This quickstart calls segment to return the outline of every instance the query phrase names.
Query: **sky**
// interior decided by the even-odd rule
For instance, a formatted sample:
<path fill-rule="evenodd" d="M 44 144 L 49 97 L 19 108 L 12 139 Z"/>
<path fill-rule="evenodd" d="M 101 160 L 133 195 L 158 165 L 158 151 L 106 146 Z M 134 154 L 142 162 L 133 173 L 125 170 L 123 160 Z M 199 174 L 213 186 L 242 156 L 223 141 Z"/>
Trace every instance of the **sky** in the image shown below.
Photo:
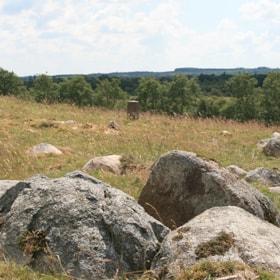
<path fill-rule="evenodd" d="M 11 71 L 20 76 L 46 74 L 50 75 L 65 74 L 82 74 L 139 71 L 170 71 L 182 67 L 217 68 L 227 68 L 244 67 L 249 68 L 265 66 L 275 68 L 280 67 L 280 0 L 143 0 L 6 0 L 0 0 L 0 68 Z"/>

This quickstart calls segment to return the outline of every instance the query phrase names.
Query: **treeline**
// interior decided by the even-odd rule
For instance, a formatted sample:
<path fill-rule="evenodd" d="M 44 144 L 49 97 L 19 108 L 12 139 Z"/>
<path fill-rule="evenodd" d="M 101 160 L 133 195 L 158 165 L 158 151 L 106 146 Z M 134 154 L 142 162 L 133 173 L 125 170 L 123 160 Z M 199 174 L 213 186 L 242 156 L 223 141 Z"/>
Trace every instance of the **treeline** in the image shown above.
<path fill-rule="evenodd" d="M 96 106 L 114 109 L 126 109 L 128 100 L 138 100 L 142 111 L 150 111 L 156 113 L 163 113 L 175 115 L 188 115 L 193 117 L 210 118 L 214 117 L 244 121 L 255 120 L 268 124 L 280 124 L 280 72 L 271 72 L 267 74 L 252 75 L 247 73 L 212 75 L 202 74 L 198 76 L 190 76 L 180 73 L 173 75 L 157 77 L 114 77 L 103 75 L 99 76 L 81 75 L 65 77 L 41 75 L 24 78 L 20 78 L 13 73 L 0 68 L 0 95 L 13 95 L 34 100 L 38 102 L 50 103 L 70 103 L 79 106 Z"/>

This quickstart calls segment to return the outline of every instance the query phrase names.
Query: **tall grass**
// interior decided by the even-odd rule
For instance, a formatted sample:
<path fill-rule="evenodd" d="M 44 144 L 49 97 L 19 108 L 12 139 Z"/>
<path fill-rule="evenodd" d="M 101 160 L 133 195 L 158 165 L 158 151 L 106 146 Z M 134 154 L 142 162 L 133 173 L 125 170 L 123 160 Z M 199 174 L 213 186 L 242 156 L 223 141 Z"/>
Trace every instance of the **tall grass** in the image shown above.
<path fill-rule="evenodd" d="M 115 154 L 123 155 L 132 157 L 139 167 L 135 173 L 124 176 L 116 176 L 102 172 L 94 172 L 93 175 L 117 187 L 124 188 L 129 192 L 137 195 L 137 191 L 128 190 L 135 185 L 138 189 L 145 181 L 149 172 L 147 168 L 164 153 L 176 149 L 195 152 L 199 155 L 215 160 L 224 166 L 234 164 L 248 170 L 261 166 L 274 168 L 279 166 L 280 159 L 268 158 L 257 148 L 257 144 L 261 139 L 270 137 L 274 131 L 279 131 L 279 127 L 269 127 L 256 123 L 241 123 L 212 119 L 173 118 L 163 115 L 154 115 L 147 113 L 142 113 L 138 121 L 129 121 L 125 111 L 110 111 L 93 107 L 79 108 L 74 106 L 61 104 L 48 105 L 20 100 L 10 97 L 0 97 L 0 154 L 1 158 L 0 165 L 0 179 L 24 179 L 39 173 L 52 177 L 57 177 L 74 170 L 81 169 L 86 162 L 96 156 Z M 42 156 L 36 157 L 28 155 L 27 150 L 38 143 L 50 143 L 65 152 L 62 156 Z M 118 132 L 109 130 L 108 125 L 114 119 L 120 127 Z M 74 119 L 75 124 L 64 124 L 60 122 Z M 231 135 L 222 135 L 223 130 L 229 131 Z"/>
<path fill-rule="evenodd" d="M 53 178 L 62 176 L 69 172 L 76 170 L 81 170 L 84 164 L 93 157 L 114 154 L 118 154 L 129 158 L 135 168 L 123 175 L 116 175 L 100 171 L 95 171 L 88 173 L 136 198 L 137 199 L 150 171 L 149 167 L 163 154 L 172 150 L 181 150 L 190 151 L 204 157 L 213 159 L 223 166 L 227 166 L 233 164 L 248 170 L 260 167 L 278 168 L 280 159 L 267 157 L 257 148 L 257 144 L 261 139 L 269 138 L 274 131 L 279 131 L 279 126 L 267 127 L 256 122 L 244 123 L 214 119 L 173 118 L 165 115 L 155 115 L 148 113 L 140 113 L 140 120 L 134 121 L 128 120 L 125 111 L 113 111 L 92 107 L 79 108 L 71 105 L 60 104 L 46 105 L 9 97 L 0 96 L 0 180 L 8 179 L 17 180 L 25 179 L 40 173 Z M 63 151 L 63 155 L 57 156 L 52 155 L 38 156 L 32 156 L 27 153 L 28 149 L 39 143 L 50 143 Z M 109 130 L 108 125 L 113 119 L 120 127 L 119 131 Z M 0 264 L 0 278 L 7 273 Z M 280 197 L 276 195 L 276 203 L 279 208 Z M 11 279 L 43 279 L 45 278 L 29 278 L 8 278 Z M 76 123 L 64 123 L 68 120 L 72 120 Z M 223 134 L 224 129 L 231 134 Z M 261 188 L 264 192 L 268 190 Z"/>
<path fill-rule="evenodd" d="M 5 280 L 67 280 L 72 279 L 69 277 L 61 275 L 58 275 L 54 276 L 37 273 L 33 271 L 29 268 L 25 266 L 18 265 L 13 262 L 0 262 L 0 279 Z"/>

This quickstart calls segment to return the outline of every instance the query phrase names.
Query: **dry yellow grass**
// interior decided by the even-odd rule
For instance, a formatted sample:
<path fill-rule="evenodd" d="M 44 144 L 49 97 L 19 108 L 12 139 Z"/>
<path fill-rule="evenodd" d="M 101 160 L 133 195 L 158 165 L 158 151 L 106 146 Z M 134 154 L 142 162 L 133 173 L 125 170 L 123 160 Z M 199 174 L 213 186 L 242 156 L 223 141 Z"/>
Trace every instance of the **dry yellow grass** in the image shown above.
<path fill-rule="evenodd" d="M 33 271 L 29 268 L 26 266 L 21 266 L 16 264 L 12 262 L 0 262 L 0 279 L 5 280 L 67 280 L 71 279 L 71 277 L 56 275 L 57 276 L 48 275 L 37 273 Z"/>
<path fill-rule="evenodd" d="M 247 170 L 262 166 L 273 168 L 278 168 L 280 159 L 265 157 L 257 147 L 257 143 L 262 139 L 269 138 L 274 131 L 279 131 L 279 127 L 268 127 L 254 122 L 244 124 L 230 121 L 208 119 L 174 118 L 163 115 L 153 115 L 149 113 L 141 113 L 138 121 L 127 120 L 126 112 L 105 110 L 93 107 L 79 108 L 75 106 L 61 104 L 47 105 L 1 96 L 0 101 L 0 180 L 7 179 L 19 180 L 27 178 L 39 173 L 52 177 L 60 177 L 71 171 L 81 169 L 86 162 L 96 156 L 115 154 L 128 156 L 137 168 L 121 176 L 99 171 L 95 171 L 90 174 L 113 186 L 121 189 L 127 193 L 137 198 L 149 174 L 149 166 L 163 154 L 172 150 L 182 150 L 194 152 L 204 157 L 213 159 L 224 166 L 235 164 Z M 28 154 L 27 150 L 38 143 L 50 143 L 65 152 L 60 156 L 49 155 L 35 157 Z M 119 131 L 109 130 L 108 125 L 114 119 L 120 127 Z M 68 120 L 75 120 L 74 124 L 62 123 Z M 0 274 L 6 273 L 0 266 Z M 23 279 L 14 277 L 8 279 Z"/>
<path fill-rule="evenodd" d="M 228 121 L 208 119 L 172 118 L 162 115 L 154 115 L 147 113 L 142 113 L 138 121 L 127 120 L 126 111 L 113 111 L 90 107 L 84 108 L 63 104 L 47 105 L 16 99 L 12 97 L 0 97 L 0 153 L 1 157 L 0 168 L 0 179 L 24 179 L 39 173 L 52 177 L 58 177 L 74 170 L 80 169 L 90 159 L 96 156 L 115 154 L 131 156 L 139 168 L 135 172 L 123 176 L 118 176 L 102 172 L 95 172 L 91 174 L 116 187 L 122 188 L 132 195 L 137 196 L 139 189 L 144 183 L 149 172 L 147 168 L 163 154 L 174 149 L 194 152 L 204 157 L 213 159 L 224 166 L 235 164 L 247 170 L 262 166 L 269 167 L 278 167 L 280 159 L 266 158 L 256 146 L 259 140 L 270 137 L 274 131 L 279 131 L 279 127 L 269 127 L 256 123 L 240 123 Z M 27 150 L 38 143 L 49 143 L 59 148 L 65 153 L 61 156 L 44 156 L 36 157 L 28 155 Z M 121 128 L 118 132 L 108 129 L 108 123 L 114 119 Z M 62 124 L 68 120 L 74 120 L 75 124 Z M 132 190 L 135 183 L 137 190 Z M 227 130 L 230 134 L 221 133 Z"/>

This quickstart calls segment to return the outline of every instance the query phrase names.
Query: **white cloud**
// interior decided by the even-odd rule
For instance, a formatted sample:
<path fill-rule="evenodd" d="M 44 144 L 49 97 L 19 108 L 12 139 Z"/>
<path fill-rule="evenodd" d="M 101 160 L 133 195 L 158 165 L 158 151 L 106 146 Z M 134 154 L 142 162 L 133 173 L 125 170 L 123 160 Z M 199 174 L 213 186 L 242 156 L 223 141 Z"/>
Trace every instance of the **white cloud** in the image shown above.
<path fill-rule="evenodd" d="M 219 23 L 217 29 L 218 27 L 218 30 L 222 31 L 224 30 L 226 32 L 238 30 L 236 29 L 238 28 L 236 23 L 232 20 L 228 18 L 226 18 L 222 19 Z"/>
<path fill-rule="evenodd" d="M 279 13 L 280 3 L 274 1 L 264 0 L 258 1 L 250 1 L 241 7 L 242 14 L 247 21 L 238 21 L 237 17 L 226 18 L 221 15 L 220 21 L 214 26 L 201 33 L 196 31 L 195 26 L 193 32 L 189 33 L 184 40 L 175 41 L 171 42 L 173 50 L 180 54 L 179 59 L 175 52 L 171 56 L 170 61 L 176 61 L 177 65 L 186 66 L 208 67 L 212 65 L 216 67 L 256 67 L 261 65 L 265 65 L 271 67 L 279 67 L 278 59 L 280 58 L 279 45 L 280 36 L 278 31 L 280 27 L 276 24 L 279 18 Z M 250 24 L 250 20 L 257 20 L 257 24 Z"/>
<path fill-rule="evenodd" d="M 12 70 L 20 74 L 30 74 L 47 71 L 51 74 L 64 73 L 81 73 L 144 70 L 170 70 L 176 67 L 187 66 L 212 67 L 213 65 L 226 67 L 243 66 L 247 63 L 252 63 L 253 55 L 257 56 L 256 63 L 263 60 L 262 65 L 277 61 L 269 58 L 273 55 L 279 53 L 279 39 L 277 22 L 280 6 L 278 2 L 270 0 L 249 1 L 241 6 L 241 10 L 236 7 L 245 20 L 246 25 L 227 13 L 231 9 L 225 5 L 226 11 L 219 11 L 220 6 L 215 6 L 220 1 L 213 0 L 213 9 L 216 13 L 208 12 L 209 17 L 203 21 L 206 14 L 197 18 L 190 16 L 187 9 L 194 8 L 195 2 L 186 4 L 185 0 L 59 0 L 46 0 L 42 1 L 28 0 L 13 0 L 13 4 L 17 2 L 18 6 L 10 4 L 12 0 L 0 0 L 0 67 Z M 199 28 L 198 23 L 202 24 L 203 28 Z"/>
<path fill-rule="evenodd" d="M 145 65 L 144 61 L 145 57 L 154 49 L 150 46 L 154 38 L 162 37 L 163 43 L 160 47 L 164 48 L 166 41 L 171 40 L 179 25 L 176 19 L 179 11 L 179 7 L 175 0 L 151 5 L 148 1 L 103 1 L 86 1 L 74 2 L 64 1 L 64 3 L 49 0 L 44 2 L 29 14 L 30 18 L 25 19 L 30 28 L 25 25 L 21 29 L 17 29 L 17 33 L 24 33 L 24 28 L 28 33 L 29 39 L 33 44 L 27 46 L 31 52 L 46 54 L 51 53 L 58 55 L 59 52 L 67 57 L 71 56 L 79 56 L 81 64 L 90 62 L 99 64 L 100 71 L 113 70 L 114 64 L 116 71 L 121 60 L 121 65 L 135 64 L 135 70 L 138 67 L 151 67 L 151 65 Z M 138 11 L 136 6 L 140 4 L 146 4 L 146 10 L 142 9 Z M 19 36 L 15 41 L 16 45 L 19 41 Z M 24 14 L 20 13 L 20 16 L 23 20 Z M 154 48 L 155 54 L 159 51 Z"/>
<path fill-rule="evenodd" d="M 241 7 L 241 11 L 244 17 L 245 18 L 251 20 L 259 21 L 263 20 L 268 21 L 266 20 L 276 23 L 280 23 L 279 15 L 280 11 L 280 4 L 278 1 L 268 0 L 261 0 L 257 1 L 251 1 L 247 3 L 246 3 Z"/>

